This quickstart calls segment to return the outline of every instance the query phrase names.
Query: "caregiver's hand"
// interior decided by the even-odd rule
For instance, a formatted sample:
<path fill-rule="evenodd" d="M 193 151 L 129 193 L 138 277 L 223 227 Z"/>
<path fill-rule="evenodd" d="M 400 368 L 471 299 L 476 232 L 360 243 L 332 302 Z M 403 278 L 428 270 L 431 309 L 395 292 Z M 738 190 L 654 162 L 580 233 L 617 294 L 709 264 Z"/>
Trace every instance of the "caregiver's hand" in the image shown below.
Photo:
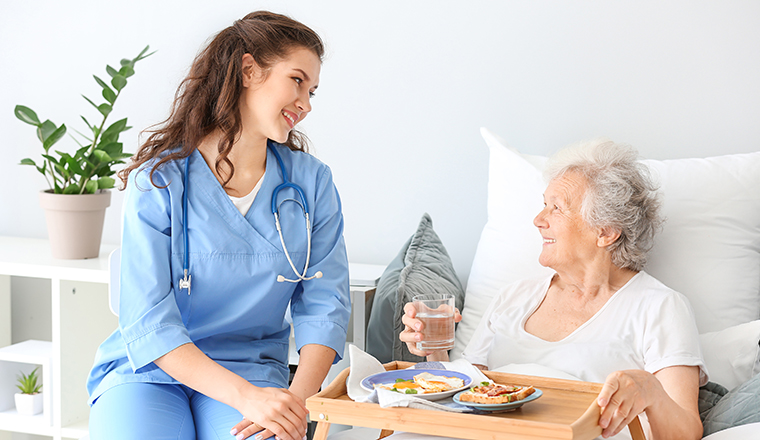
<path fill-rule="evenodd" d="M 608 376 L 596 401 L 601 408 L 599 426 L 603 428 L 602 436 L 606 438 L 617 434 L 621 431 L 639 414 L 643 412 L 655 401 L 656 397 L 666 394 L 659 380 L 651 373 L 641 370 L 625 370 L 612 373 Z"/>
<path fill-rule="evenodd" d="M 418 356 L 439 356 L 444 355 L 445 359 L 441 358 L 432 358 L 427 360 L 434 361 L 444 361 L 448 360 L 447 351 L 434 352 L 432 351 L 429 352 L 418 350 L 416 346 L 416 342 L 424 340 L 424 323 L 420 320 L 416 318 L 416 309 L 412 303 L 406 303 L 404 307 L 404 314 L 402 317 L 402 322 L 406 328 L 400 333 L 399 338 L 401 341 L 406 343 L 410 352 Z M 458 309 L 455 309 L 454 322 L 461 322 L 462 317 Z"/>
<path fill-rule="evenodd" d="M 255 435 L 256 440 L 265 439 L 275 436 L 281 440 L 301 440 L 306 436 L 307 428 L 307 416 L 308 412 L 302 399 L 298 397 L 286 389 L 278 388 L 264 388 L 252 387 L 256 390 L 245 394 L 249 397 L 240 406 L 236 406 L 244 416 L 243 420 L 232 428 L 230 433 L 238 439 L 244 439 Z"/>
<path fill-rule="evenodd" d="M 240 411 L 244 418 L 259 423 L 251 428 L 248 434 L 236 433 L 241 439 L 263 428 L 268 429 L 261 437 L 276 435 L 282 440 L 302 440 L 306 432 L 307 423 L 306 418 L 308 413 L 303 400 L 286 389 L 256 387 L 240 376 L 225 368 L 205 354 L 194 343 L 186 343 L 155 360 L 156 365 L 176 380 L 205 395 L 228 405 Z"/>

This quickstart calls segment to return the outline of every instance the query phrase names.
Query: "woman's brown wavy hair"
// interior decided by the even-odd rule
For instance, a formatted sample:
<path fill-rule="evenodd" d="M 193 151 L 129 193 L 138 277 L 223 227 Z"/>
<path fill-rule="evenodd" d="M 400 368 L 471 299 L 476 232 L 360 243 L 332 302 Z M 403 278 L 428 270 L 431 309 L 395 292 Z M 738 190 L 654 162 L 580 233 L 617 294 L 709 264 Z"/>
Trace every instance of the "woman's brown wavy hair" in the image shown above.
<path fill-rule="evenodd" d="M 169 161 L 185 158 L 190 155 L 204 137 L 218 129 L 223 134 L 218 146 L 219 155 L 214 165 L 220 175 L 223 162 L 230 168 L 223 186 L 229 182 L 235 169 L 227 157 L 242 128 L 239 107 L 239 97 L 243 94 L 242 61 L 243 55 L 248 53 L 265 72 L 277 62 L 287 57 L 292 50 L 302 48 L 310 50 L 322 60 L 324 53 L 323 41 L 312 29 L 286 16 L 266 11 L 258 11 L 249 14 L 217 34 L 195 59 L 188 75 L 182 82 L 176 92 L 170 115 L 165 121 L 144 131 L 150 136 L 133 157 L 129 165 L 117 173 L 125 189 L 129 173 L 151 160 L 159 158 L 150 171 L 150 177 L 152 184 L 154 171 Z M 295 129 L 290 131 L 286 144 L 291 150 L 308 151 L 308 139 Z"/>

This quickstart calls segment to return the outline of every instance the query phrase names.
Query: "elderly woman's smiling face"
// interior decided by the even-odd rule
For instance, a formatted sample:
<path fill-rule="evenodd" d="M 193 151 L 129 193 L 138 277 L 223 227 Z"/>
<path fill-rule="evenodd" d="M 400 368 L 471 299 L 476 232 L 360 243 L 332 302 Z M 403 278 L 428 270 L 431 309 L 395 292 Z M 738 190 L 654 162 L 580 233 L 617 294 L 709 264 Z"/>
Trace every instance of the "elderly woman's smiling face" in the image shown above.
<path fill-rule="evenodd" d="M 586 178 L 576 172 L 568 172 L 550 182 L 544 194 L 544 209 L 534 218 L 534 224 L 539 230 L 543 238 L 543 245 L 539 260 L 540 264 L 558 271 L 571 270 L 575 267 L 581 267 L 597 258 L 602 254 L 598 245 L 599 231 L 590 228 L 581 215 L 581 208 L 587 185 Z"/>

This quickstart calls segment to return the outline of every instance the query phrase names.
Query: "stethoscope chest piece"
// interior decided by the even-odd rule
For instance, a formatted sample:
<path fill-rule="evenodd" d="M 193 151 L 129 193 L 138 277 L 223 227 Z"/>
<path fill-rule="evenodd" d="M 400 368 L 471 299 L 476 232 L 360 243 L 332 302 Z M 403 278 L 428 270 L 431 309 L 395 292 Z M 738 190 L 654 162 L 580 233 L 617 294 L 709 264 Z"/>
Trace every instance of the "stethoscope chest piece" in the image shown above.
<path fill-rule="evenodd" d="M 179 290 L 187 289 L 187 294 L 190 295 L 191 291 L 191 281 L 192 277 L 190 274 L 189 275 L 187 270 L 184 270 L 184 278 L 180 279 L 179 282 Z"/>

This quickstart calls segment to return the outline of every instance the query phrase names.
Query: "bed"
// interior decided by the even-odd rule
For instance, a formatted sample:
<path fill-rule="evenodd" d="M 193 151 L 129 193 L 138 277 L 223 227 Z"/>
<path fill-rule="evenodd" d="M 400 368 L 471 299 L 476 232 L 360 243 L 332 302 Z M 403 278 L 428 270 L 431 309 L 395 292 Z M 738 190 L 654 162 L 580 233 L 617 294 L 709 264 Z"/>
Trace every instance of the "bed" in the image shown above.
<path fill-rule="evenodd" d="M 666 160 L 644 160 L 660 185 L 666 222 L 653 250 L 646 271 L 667 285 L 688 297 L 695 314 L 704 356 L 712 387 L 700 390 L 700 410 L 704 419 L 706 439 L 715 440 L 760 438 L 760 379 L 750 380 L 760 374 L 760 152 L 713 157 Z M 488 129 L 482 127 L 481 134 L 489 150 L 488 219 L 483 229 L 472 265 L 466 291 L 462 290 L 463 318 L 456 331 L 456 344 L 451 353 L 452 360 L 460 357 L 490 301 L 505 285 L 518 280 L 548 274 L 550 270 L 537 264 L 542 242 L 531 221 L 542 208 L 542 194 L 545 187 L 542 170 L 547 158 L 522 154 Z M 420 227 L 386 271 L 378 286 L 368 327 L 368 350 L 381 345 L 380 353 L 392 356 L 394 360 L 414 360 L 397 340 L 401 306 L 419 289 L 437 283 L 440 290 L 457 292 L 455 274 L 442 244 L 432 232 L 431 219 L 423 217 Z M 360 438 L 355 435 L 331 438 Z M 384 328 L 395 322 L 393 330 Z"/>

